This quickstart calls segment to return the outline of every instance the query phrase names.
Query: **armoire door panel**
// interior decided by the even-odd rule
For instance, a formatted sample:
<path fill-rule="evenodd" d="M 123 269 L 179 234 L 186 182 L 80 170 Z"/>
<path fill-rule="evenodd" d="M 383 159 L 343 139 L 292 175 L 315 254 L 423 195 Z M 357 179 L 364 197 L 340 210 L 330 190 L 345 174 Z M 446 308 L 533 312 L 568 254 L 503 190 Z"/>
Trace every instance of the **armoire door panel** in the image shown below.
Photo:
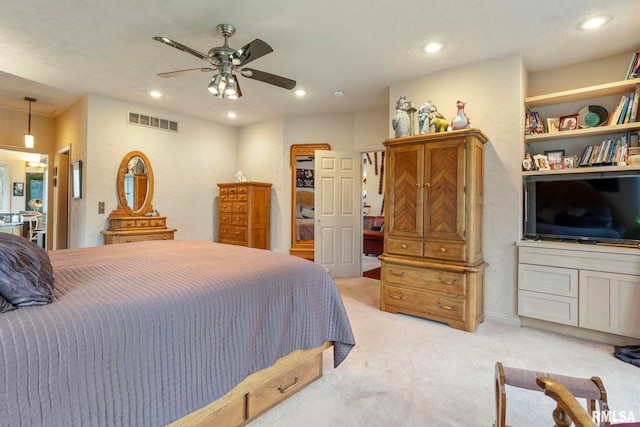
<path fill-rule="evenodd" d="M 425 238 L 460 241 L 464 240 L 464 216 L 465 212 L 464 205 L 464 146 L 458 142 L 437 143 L 432 146 L 427 145 L 425 152 L 425 190 L 427 195 L 425 199 Z"/>
<path fill-rule="evenodd" d="M 389 233 L 402 236 L 422 237 L 422 212 L 423 190 L 422 186 L 423 176 L 423 145 L 410 145 L 393 152 L 388 161 L 387 168 L 390 178 L 394 184 L 394 191 L 387 194 L 385 203 L 389 212 L 387 225 Z"/>

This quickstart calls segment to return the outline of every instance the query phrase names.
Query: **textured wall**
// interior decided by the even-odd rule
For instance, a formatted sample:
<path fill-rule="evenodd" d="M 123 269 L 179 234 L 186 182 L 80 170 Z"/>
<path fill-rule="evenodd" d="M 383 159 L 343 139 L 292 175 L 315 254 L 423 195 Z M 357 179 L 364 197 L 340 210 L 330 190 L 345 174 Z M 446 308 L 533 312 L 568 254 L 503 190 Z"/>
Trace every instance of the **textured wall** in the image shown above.
<path fill-rule="evenodd" d="M 120 162 L 127 153 L 134 150 L 142 151 L 148 157 L 153 169 L 155 181 L 153 205 L 162 215 L 167 216 L 167 225 L 178 229 L 175 239 L 213 240 L 213 226 L 214 196 L 217 192 L 217 183 L 231 180 L 236 171 L 238 130 L 234 128 L 204 120 L 138 105 L 103 96 L 89 95 L 87 152 L 83 170 L 86 185 L 83 197 L 86 215 L 78 246 L 92 246 L 102 244 L 101 230 L 105 230 L 108 214 L 117 207 L 116 179 Z M 126 115 L 128 110 L 179 122 L 179 133 L 127 124 Z M 105 214 L 98 214 L 98 204 L 101 200 L 105 202 Z"/>
<path fill-rule="evenodd" d="M 390 138 L 394 135 L 390 125 L 391 119 L 395 114 L 396 101 L 402 94 L 418 108 L 428 99 L 436 104 L 442 114 L 449 120 L 457 113 L 455 104 L 457 99 L 469 101 L 465 109 L 474 127 L 481 129 L 491 139 L 485 146 L 484 172 L 485 182 L 483 241 L 484 258 L 489 264 L 485 276 L 485 314 L 517 322 L 517 260 L 515 243 L 520 237 L 520 226 L 522 190 L 521 181 L 521 161 L 523 149 L 522 136 L 523 123 L 522 68 L 520 55 L 512 56 L 483 62 L 452 70 L 445 71 L 408 81 L 395 83 L 390 87 L 388 127 Z"/>

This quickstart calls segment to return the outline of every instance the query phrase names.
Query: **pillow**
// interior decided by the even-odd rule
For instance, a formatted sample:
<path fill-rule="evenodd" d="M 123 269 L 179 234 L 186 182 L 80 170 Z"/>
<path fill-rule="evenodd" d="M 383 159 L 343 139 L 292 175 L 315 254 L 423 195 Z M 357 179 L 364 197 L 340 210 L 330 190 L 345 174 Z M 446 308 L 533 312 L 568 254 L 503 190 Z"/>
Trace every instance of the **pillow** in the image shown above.
<path fill-rule="evenodd" d="M 42 305 L 51 302 L 53 294 L 54 282 L 53 271 L 48 254 L 45 250 L 27 239 L 16 235 L 5 233 L 0 233 L 0 296 L 13 305 L 20 306 Z"/>
<path fill-rule="evenodd" d="M 302 208 L 302 209 L 301 213 L 303 218 L 314 218 L 314 214 L 315 214 L 313 209 L 306 208 Z"/>
<path fill-rule="evenodd" d="M 10 311 L 15 310 L 17 307 L 13 305 L 0 296 L 0 313 L 4 313 Z"/>

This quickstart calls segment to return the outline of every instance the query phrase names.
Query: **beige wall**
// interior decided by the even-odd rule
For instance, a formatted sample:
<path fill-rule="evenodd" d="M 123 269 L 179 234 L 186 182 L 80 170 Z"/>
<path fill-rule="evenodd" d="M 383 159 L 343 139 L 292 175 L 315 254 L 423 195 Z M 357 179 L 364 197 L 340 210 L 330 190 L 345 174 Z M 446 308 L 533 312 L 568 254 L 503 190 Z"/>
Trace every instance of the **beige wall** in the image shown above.
<path fill-rule="evenodd" d="M 120 162 L 129 151 L 138 150 L 146 154 L 152 165 L 155 181 L 153 204 L 160 214 L 168 217 L 167 226 L 177 228 L 176 239 L 213 240 L 213 226 L 214 196 L 217 192 L 216 183 L 231 180 L 236 172 L 238 129 L 191 117 L 98 95 L 91 94 L 59 118 L 61 145 L 71 145 L 72 160 L 83 160 L 83 194 L 81 200 L 71 200 L 71 247 L 93 246 L 102 244 L 101 230 L 106 228 L 108 214 L 117 207 L 116 178 Z M 180 128 L 178 133 L 127 124 L 127 111 L 132 111 L 179 122 Z M 98 204 L 105 201 L 105 214 L 98 214 Z M 86 123 L 86 146 L 83 141 Z"/>
<path fill-rule="evenodd" d="M 485 312 L 489 315 L 517 323 L 517 295 L 516 291 L 517 263 L 515 243 L 520 237 L 522 188 L 520 174 L 523 149 L 522 136 L 523 123 L 522 118 L 523 107 L 522 84 L 522 64 L 519 54 L 474 64 L 453 70 L 444 71 L 409 81 L 391 84 L 389 98 L 388 122 L 389 138 L 394 135 L 390 125 L 391 119 L 395 114 L 396 101 L 402 94 L 418 108 L 427 100 L 431 100 L 449 121 L 457 112 L 455 104 L 457 99 L 467 100 L 466 112 L 474 127 L 481 129 L 491 140 L 485 147 L 485 183 L 483 240 L 484 258 L 489 264 L 485 277 Z"/>

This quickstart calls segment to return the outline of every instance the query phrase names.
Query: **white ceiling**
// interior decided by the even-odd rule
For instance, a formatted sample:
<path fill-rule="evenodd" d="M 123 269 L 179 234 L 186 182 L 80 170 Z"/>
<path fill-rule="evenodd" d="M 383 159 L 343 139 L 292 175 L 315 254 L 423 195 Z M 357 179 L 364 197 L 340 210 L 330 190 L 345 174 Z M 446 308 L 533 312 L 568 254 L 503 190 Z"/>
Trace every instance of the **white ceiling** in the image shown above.
<path fill-rule="evenodd" d="M 27 110 L 26 96 L 37 98 L 33 112 L 55 117 L 87 93 L 96 93 L 237 126 L 285 115 L 354 112 L 387 105 L 389 84 L 474 62 L 521 52 L 530 72 L 637 50 L 640 46 L 640 2 L 636 0 L 461 0 L 455 1 L 393 0 L 107 0 L 2 0 L 0 18 L 0 106 Z M 230 23 L 238 29 L 229 43 L 236 50 L 258 37 L 268 43 L 275 51 L 251 63 L 250 67 L 296 80 L 309 94 L 299 99 L 287 90 L 239 76 L 243 97 L 237 100 L 217 99 L 206 90 L 213 72 L 166 79 L 155 76 L 159 73 L 209 65 L 193 56 L 152 40 L 152 36 L 164 36 L 204 53 L 225 41 L 215 30 L 218 23 Z M 607 25 L 590 33 L 576 29 L 579 20 L 604 12 L 613 18 Z M 431 56 L 420 52 L 421 46 L 432 39 L 445 42 L 446 50 Z M 156 100 L 148 96 L 150 90 L 160 90 L 165 96 Z M 341 99 L 331 95 L 337 88 L 346 92 Z M 232 120 L 224 115 L 234 110 L 239 116 Z"/>

